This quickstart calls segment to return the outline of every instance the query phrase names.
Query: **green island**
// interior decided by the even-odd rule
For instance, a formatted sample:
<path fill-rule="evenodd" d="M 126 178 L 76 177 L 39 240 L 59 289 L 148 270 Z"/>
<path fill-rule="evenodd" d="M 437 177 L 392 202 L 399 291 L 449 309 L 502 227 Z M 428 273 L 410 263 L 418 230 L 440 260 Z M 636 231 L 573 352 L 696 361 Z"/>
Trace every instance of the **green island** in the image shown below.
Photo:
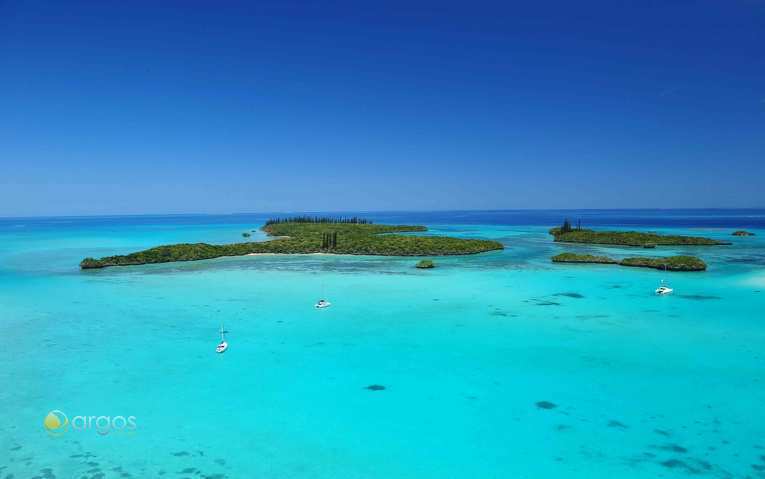
<path fill-rule="evenodd" d="M 699 258 L 685 255 L 658 258 L 654 257 L 630 257 L 619 260 L 614 259 L 604 256 L 597 256 L 586 254 L 580 254 L 567 252 L 551 257 L 553 263 L 582 263 L 615 264 L 631 267 L 641 267 L 657 269 L 669 271 L 703 271 L 707 269 L 706 263 Z"/>
<path fill-rule="evenodd" d="M 227 256 L 238 256 L 252 254 L 313 254 L 318 253 L 348 255 L 421 256 L 467 255 L 503 249 L 503 245 L 495 240 L 465 239 L 441 236 L 422 236 L 395 234 L 427 231 L 427 227 L 412 225 L 389 225 L 373 224 L 367 220 L 356 218 L 330 218 L 294 217 L 268 220 L 261 229 L 274 238 L 268 241 L 216 245 L 204 243 L 186 243 L 160 246 L 125 255 L 118 255 L 99 258 L 84 258 L 80 264 L 81 269 L 93 269 L 109 267 L 210 259 Z"/>
<path fill-rule="evenodd" d="M 566 252 L 565 253 L 561 253 L 552 257 L 552 261 L 558 263 L 589 263 L 612 264 L 618 264 L 617 260 L 604 256 L 599 256 L 587 254 L 581 254 Z"/>
<path fill-rule="evenodd" d="M 663 235 L 652 233 L 632 231 L 597 231 L 578 227 L 572 227 L 566 219 L 562 226 L 550 229 L 549 233 L 554 237 L 554 241 L 559 242 L 593 244 L 642 247 L 647 248 L 653 248 L 657 246 L 668 246 L 672 245 L 693 246 L 726 245 L 730 245 L 730 242 L 701 237 L 674 235 Z"/>
<path fill-rule="evenodd" d="M 416 268 L 423 269 L 431 269 L 435 267 L 435 263 L 431 260 L 430 260 L 424 259 L 426 260 L 421 260 L 416 264 Z"/>

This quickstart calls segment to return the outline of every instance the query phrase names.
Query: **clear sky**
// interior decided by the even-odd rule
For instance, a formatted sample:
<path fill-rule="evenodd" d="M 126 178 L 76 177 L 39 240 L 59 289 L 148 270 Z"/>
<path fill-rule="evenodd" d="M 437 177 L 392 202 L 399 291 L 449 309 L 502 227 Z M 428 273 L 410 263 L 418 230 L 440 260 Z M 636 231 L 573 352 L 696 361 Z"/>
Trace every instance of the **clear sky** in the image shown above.
<path fill-rule="evenodd" d="M 0 216 L 270 211 L 639 207 L 765 207 L 765 0 L 653 0 L 454 2 L 275 2 L 0 1 Z"/>

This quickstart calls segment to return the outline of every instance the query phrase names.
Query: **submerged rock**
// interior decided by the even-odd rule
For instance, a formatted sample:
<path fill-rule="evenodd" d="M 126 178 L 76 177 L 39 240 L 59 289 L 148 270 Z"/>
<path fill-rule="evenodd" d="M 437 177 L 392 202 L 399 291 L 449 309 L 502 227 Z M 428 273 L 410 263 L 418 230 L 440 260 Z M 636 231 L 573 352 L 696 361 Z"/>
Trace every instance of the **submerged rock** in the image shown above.
<path fill-rule="evenodd" d="M 364 388 L 371 391 L 379 391 L 384 390 L 387 388 L 385 386 L 376 384 L 373 384 L 366 387 Z"/>
<path fill-rule="evenodd" d="M 615 428 L 620 428 L 625 429 L 629 427 L 627 425 L 616 420 L 610 420 L 608 423 L 608 427 Z"/>
<path fill-rule="evenodd" d="M 677 469 L 675 468 L 683 469 L 691 473 L 696 473 L 700 472 L 697 469 L 693 468 L 683 461 L 678 459 L 672 459 L 666 460 L 659 463 L 664 467 L 671 469 Z"/>
<path fill-rule="evenodd" d="M 658 449 L 679 453 L 685 453 L 688 451 L 685 447 L 675 444 L 669 443 L 671 444 L 667 444 L 659 446 L 654 446 Z"/>
<path fill-rule="evenodd" d="M 581 294 L 576 292 L 561 292 L 563 293 L 558 293 L 554 295 L 557 296 L 568 297 L 570 298 L 581 299 L 585 297 Z"/>
<path fill-rule="evenodd" d="M 557 407 L 558 406 L 554 403 L 547 401 L 539 401 L 535 403 L 536 407 L 540 409 L 553 409 Z"/>
<path fill-rule="evenodd" d="M 535 304 L 538 306 L 559 306 L 562 305 L 558 302 L 546 300 L 535 300 Z"/>
<path fill-rule="evenodd" d="M 722 299 L 721 297 L 712 295 L 689 294 L 684 294 L 686 295 L 677 295 L 680 297 L 686 299 L 701 301 L 708 300 L 717 300 Z"/>

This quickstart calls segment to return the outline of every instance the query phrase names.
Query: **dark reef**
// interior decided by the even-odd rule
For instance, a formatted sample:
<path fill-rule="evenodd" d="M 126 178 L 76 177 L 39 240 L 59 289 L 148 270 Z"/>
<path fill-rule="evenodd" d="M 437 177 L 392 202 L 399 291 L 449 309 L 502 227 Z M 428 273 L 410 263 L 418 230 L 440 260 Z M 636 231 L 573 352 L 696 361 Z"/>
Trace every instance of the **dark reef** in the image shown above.
<path fill-rule="evenodd" d="M 548 401 L 539 401 L 535 403 L 536 407 L 540 409 L 547 409 L 547 410 L 556 408 L 557 406 L 556 404 Z"/>

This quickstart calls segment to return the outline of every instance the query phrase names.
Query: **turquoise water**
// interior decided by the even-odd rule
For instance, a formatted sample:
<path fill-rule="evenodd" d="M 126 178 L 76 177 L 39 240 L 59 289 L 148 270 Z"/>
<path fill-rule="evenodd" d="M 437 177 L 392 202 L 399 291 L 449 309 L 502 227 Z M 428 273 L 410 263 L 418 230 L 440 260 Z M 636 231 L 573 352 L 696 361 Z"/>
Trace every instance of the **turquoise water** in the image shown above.
<path fill-rule="evenodd" d="M 591 213 L 587 222 L 732 239 L 733 246 L 646 250 L 559 246 L 545 232 L 558 212 L 507 216 L 475 213 L 379 215 L 378 221 L 427 223 L 434 234 L 495 238 L 507 245 L 505 251 L 437 260 L 438 268 L 427 271 L 413 269 L 414 259 L 322 256 L 262 256 L 80 272 L 76 266 L 81 257 L 126 252 L 158 244 L 182 241 L 234 242 L 263 221 L 258 216 L 19 220 L 0 219 L 0 478 L 116 478 L 120 477 L 291 478 L 542 478 L 765 477 L 765 231 L 762 211 L 743 214 L 662 212 L 640 216 L 616 212 Z M 707 273 L 672 273 L 608 266 L 552 265 L 548 257 L 566 248 L 614 255 L 687 253 L 700 255 L 710 265 Z M 41 423 L 51 409 L 69 416 L 136 416 L 137 430 L 99 434 L 93 429 L 48 433 Z M 221 322 L 225 322 L 231 349 L 224 355 L 214 354 Z M 662 278 L 668 279 L 676 294 L 658 298 L 652 292 Z M 758 233 L 752 238 L 731 238 L 736 225 Z M 333 307 L 316 311 L 312 304 L 322 295 L 333 301 Z"/>

